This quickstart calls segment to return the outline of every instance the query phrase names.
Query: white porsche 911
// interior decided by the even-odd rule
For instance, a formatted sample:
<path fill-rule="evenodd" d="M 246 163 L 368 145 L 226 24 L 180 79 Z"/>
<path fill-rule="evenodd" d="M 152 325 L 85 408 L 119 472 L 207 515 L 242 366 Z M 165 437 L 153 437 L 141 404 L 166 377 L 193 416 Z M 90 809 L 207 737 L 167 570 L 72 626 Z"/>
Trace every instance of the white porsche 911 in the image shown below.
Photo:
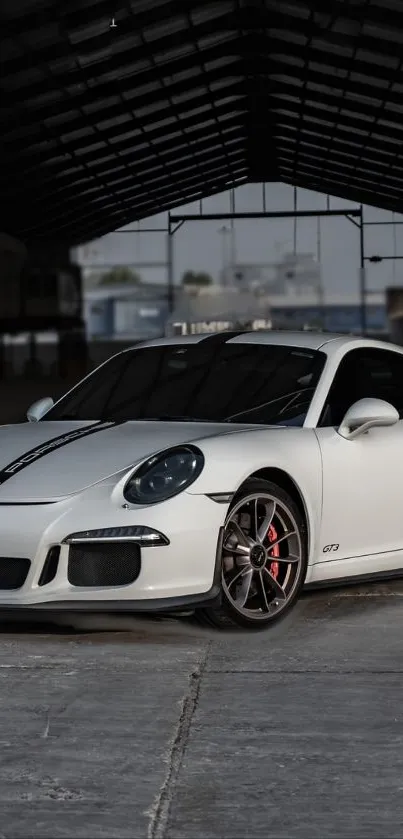
<path fill-rule="evenodd" d="M 401 516 L 403 441 L 403 349 L 369 339 L 308 333 L 250 332 L 155 340 L 115 355 L 54 404 L 51 399 L 40 400 L 27 412 L 30 422 L 0 427 L 0 608 L 110 612 L 193 612 L 214 625 L 258 628 L 274 622 L 291 607 L 303 587 L 403 574 L 403 520 Z"/>

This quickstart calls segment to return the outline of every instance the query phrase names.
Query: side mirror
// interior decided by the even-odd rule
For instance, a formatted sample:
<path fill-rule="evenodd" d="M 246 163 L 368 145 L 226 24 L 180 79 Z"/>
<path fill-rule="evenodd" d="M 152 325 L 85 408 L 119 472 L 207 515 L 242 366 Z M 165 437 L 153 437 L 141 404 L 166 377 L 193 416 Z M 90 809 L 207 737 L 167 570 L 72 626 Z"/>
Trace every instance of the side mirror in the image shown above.
<path fill-rule="evenodd" d="M 50 397 L 45 397 L 33 403 L 29 408 L 26 415 L 29 422 L 37 422 L 52 408 L 54 404 L 54 400 Z"/>
<path fill-rule="evenodd" d="M 348 409 L 338 430 L 339 434 L 346 439 L 351 440 L 366 432 L 373 427 L 383 427 L 395 425 L 399 420 L 399 415 L 396 409 L 389 403 L 383 400 L 374 398 L 365 398 L 356 402 Z"/>

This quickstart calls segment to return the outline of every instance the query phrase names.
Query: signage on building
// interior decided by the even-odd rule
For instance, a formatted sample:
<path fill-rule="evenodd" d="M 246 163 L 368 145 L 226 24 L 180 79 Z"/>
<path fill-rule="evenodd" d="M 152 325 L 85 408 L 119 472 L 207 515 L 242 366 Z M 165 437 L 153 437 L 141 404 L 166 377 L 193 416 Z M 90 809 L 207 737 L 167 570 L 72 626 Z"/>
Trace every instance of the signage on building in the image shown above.
<path fill-rule="evenodd" d="M 173 335 L 192 335 L 213 333 L 217 333 L 233 329 L 246 329 L 251 331 L 268 330 L 272 329 L 272 321 L 269 319 L 256 319 L 244 323 L 229 321 L 211 321 L 189 322 L 179 321 L 172 324 Z"/>

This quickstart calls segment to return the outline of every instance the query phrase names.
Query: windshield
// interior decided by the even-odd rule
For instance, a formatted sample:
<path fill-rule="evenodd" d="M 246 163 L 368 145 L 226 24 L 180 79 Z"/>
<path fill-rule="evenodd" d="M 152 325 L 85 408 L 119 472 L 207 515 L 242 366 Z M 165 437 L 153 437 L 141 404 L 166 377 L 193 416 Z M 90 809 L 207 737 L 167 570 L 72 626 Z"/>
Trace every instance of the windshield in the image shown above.
<path fill-rule="evenodd" d="M 151 420 L 192 420 L 256 424 L 303 425 L 309 406 L 326 358 L 323 353 L 301 348 L 250 343 L 223 343 L 219 346 L 208 341 L 195 344 L 180 344 L 134 349 L 114 357 L 63 398 L 43 417 L 43 421 L 54 420 L 112 420 L 116 421 Z"/>

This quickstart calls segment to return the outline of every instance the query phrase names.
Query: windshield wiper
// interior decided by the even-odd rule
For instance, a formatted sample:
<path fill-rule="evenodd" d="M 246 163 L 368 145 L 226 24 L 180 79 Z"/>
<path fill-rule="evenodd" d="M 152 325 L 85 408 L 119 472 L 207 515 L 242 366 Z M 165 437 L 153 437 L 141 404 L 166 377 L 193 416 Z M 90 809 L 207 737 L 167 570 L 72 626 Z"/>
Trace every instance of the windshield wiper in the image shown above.
<path fill-rule="evenodd" d="M 307 394 L 311 390 L 313 394 L 314 388 L 307 388 L 291 392 L 262 403 L 229 416 L 222 421 L 227 422 L 232 422 L 233 420 L 251 413 L 256 412 L 265 408 L 268 408 L 276 403 L 286 400 L 288 400 L 285 405 L 281 409 L 277 409 L 276 414 L 279 418 L 294 401 L 303 394 Z"/>

